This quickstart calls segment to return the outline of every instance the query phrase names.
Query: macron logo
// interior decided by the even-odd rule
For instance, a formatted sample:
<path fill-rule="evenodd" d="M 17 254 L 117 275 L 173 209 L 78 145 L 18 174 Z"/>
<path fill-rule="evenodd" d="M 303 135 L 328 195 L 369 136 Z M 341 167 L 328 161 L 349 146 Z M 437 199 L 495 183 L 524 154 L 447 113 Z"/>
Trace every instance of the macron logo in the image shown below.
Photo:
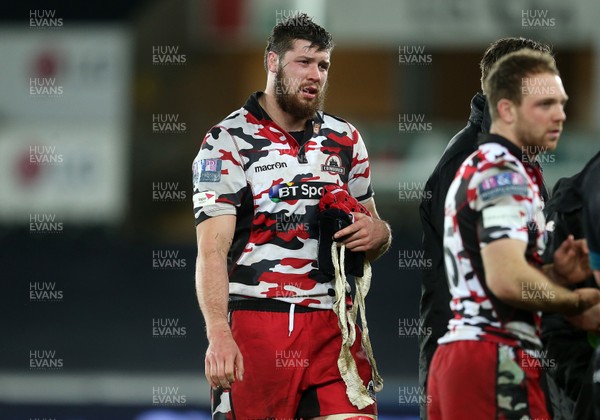
<path fill-rule="evenodd" d="M 273 164 L 257 165 L 255 168 L 255 173 L 267 171 L 282 168 L 286 168 L 287 164 L 284 162 L 277 162 Z"/>

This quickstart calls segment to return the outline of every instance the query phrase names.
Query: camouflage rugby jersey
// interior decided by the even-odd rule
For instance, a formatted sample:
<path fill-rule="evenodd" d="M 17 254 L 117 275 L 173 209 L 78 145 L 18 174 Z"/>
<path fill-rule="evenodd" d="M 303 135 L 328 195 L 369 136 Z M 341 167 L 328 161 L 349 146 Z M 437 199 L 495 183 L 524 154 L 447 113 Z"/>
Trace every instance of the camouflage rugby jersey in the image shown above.
<path fill-rule="evenodd" d="M 317 256 L 318 246 L 318 204 L 324 184 L 334 184 L 345 187 L 360 203 L 372 198 L 369 163 L 366 148 L 358 131 L 349 123 L 320 111 L 307 125 L 302 146 L 289 134 L 276 125 L 258 104 L 261 92 L 254 93 L 242 108 L 234 112 L 209 131 L 193 164 L 193 207 L 197 225 L 210 217 L 222 215 L 236 215 L 235 233 L 228 257 L 229 295 L 259 298 L 269 298 L 316 308 L 331 309 L 333 304 L 333 287 L 330 279 L 318 270 Z"/>
<path fill-rule="evenodd" d="M 531 162 L 528 156 L 522 154 L 521 148 L 500 136 L 491 134 L 480 134 L 479 149 L 469 156 L 459 169 L 446 197 L 445 208 L 444 245 L 446 270 L 452 299 L 450 305 L 455 317 L 449 321 L 448 332 L 439 340 L 440 344 L 463 340 L 480 340 L 527 348 L 540 346 L 539 332 L 540 314 L 533 311 L 522 310 L 501 301 L 487 287 L 480 250 L 494 241 L 505 238 L 517 239 L 527 244 L 525 255 L 527 262 L 538 268 L 542 265 L 541 255 L 545 247 L 545 221 L 543 213 L 543 201 L 540 194 L 543 178 L 537 162 Z M 544 290 L 532 290 L 523 284 L 521 292 L 523 298 L 543 299 Z"/>

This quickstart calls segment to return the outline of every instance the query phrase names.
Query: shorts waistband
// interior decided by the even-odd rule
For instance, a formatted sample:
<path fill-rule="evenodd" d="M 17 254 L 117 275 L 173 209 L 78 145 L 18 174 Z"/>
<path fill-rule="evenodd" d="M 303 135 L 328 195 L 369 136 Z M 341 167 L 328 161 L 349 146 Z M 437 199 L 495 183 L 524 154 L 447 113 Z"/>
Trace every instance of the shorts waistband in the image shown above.
<path fill-rule="evenodd" d="M 230 298 L 228 305 L 229 311 L 244 310 L 271 312 L 276 312 L 289 313 L 290 311 L 291 303 L 286 302 L 269 298 L 245 298 L 235 297 L 234 299 Z M 321 311 L 325 311 L 328 309 L 322 309 L 309 307 L 296 304 L 295 307 L 295 312 L 299 313 L 303 313 Z"/>

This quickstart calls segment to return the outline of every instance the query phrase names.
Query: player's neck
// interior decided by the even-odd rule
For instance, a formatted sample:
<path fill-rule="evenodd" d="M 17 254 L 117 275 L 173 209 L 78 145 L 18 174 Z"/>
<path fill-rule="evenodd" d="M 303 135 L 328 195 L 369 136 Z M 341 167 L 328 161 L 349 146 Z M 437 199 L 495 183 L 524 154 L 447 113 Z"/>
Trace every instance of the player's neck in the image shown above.
<path fill-rule="evenodd" d="M 282 110 L 279 105 L 278 105 L 274 95 L 266 92 L 259 98 L 259 103 L 272 120 L 281 128 L 288 132 L 292 132 L 303 131 L 306 126 L 307 119 L 294 117 L 294 116 Z"/>
<path fill-rule="evenodd" d="M 520 148 L 522 147 L 522 143 L 517 137 L 513 131 L 507 125 L 501 124 L 497 122 L 493 122 L 490 128 L 489 133 L 501 136 L 515 145 Z"/>

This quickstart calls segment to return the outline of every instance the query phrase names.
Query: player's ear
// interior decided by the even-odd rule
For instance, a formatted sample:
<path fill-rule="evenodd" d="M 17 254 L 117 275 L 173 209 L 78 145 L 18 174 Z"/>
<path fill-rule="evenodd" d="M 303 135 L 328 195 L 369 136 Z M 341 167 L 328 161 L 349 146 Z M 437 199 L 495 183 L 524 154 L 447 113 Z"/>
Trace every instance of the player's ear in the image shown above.
<path fill-rule="evenodd" d="M 503 122 L 509 124 L 513 123 L 515 119 L 516 113 L 516 107 L 514 103 L 510 100 L 505 98 L 503 98 L 498 101 L 497 106 L 498 115 Z"/>
<path fill-rule="evenodd" d="M 272 51 L 269 51 L 267 57 L 267 68 L 269 72 L 276 73 L 278 68 L 279 62 L 279 56 L 276 52 Z"/>

